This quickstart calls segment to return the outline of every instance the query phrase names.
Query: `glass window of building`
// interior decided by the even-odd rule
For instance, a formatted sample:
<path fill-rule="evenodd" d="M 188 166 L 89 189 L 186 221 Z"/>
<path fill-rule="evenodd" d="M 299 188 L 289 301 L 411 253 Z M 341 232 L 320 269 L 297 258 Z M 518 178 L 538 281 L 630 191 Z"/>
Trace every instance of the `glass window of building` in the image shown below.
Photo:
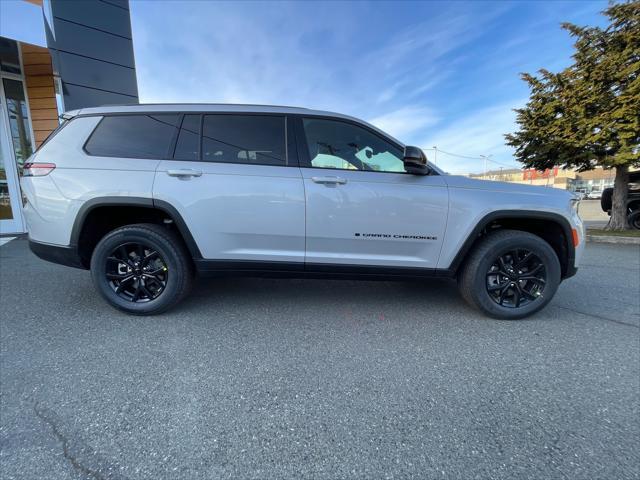
<path fill-rule="evenodd" d="M 0 71 L 8 73 L 17 74 L 21 74 L 20 59 L 17 42 L 12 40 L 0 37 Z"/>
<path fill-rule="evenodd" d="M 13 147 L 17 164 L 19 169 L 33 152 L 33 148 L 28 110 L 24 92 L 23 84 L 21 81 L 7 78 L 2 79 L 5 94 L 9 125 Z"/>

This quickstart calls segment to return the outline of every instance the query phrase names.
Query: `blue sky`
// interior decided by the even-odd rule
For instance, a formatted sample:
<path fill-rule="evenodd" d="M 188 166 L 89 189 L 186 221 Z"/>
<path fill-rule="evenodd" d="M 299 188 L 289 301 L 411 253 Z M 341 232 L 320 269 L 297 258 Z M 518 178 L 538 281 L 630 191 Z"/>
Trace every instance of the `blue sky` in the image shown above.
<path fill-rule="evenodd" d="M 579 24 L 603 24 L 600 12 L 608 4 L 601 2 L 316 2 L 277 3 L 181 1 L 134 2 L 130 3 L 141 101 L 273 103 L 339 111 L 370 121 L 406 143 L 470 156 L 487 155 L 505 165 L 515 165 L 511 150 L 504 145 L 503 134 L 514 130 L 513 108 L 524 104 L 529 93 L 518 72 L 561 68 L 569 64 L 573 41 L 558 25 L 565 20 Z M 483 161 L 438 154 L 437 163 L 448 171 L 457 173 L 482 170 Z"/>
<path fill-rule="evenodd" d="M 586 25 L 604 25 L 600 12 L 607 6 L 606 1 L 455 2 L 212 2 L 206 1 L 130 0 L 131 13 L 140 98 L 141 102 L 226 102 L 284 104 L 337 111 L 368 120 L 408 144 L 470 156 L 488 155 L 499 164 L 517 166 L 510 149 L 504 145 L 503 134 L 515 130 L 513 109 L 525 103 L 529 92 L 518 73 L 533 72 L 542 67 L 557 70 L 569 64 L 573 40 L 558 26 L 565 21 Z M 482 160 L 460 158 L 438 153 L 437 164 L 452 173 L 481 172 Z M 0 2 L 6 14 L 9 8 L 29 9 L 27 2 Z M 25 32 L 25 26 L 2 23 L 2 30 L 15 29 Z M 494 169 L 502 165 L 489 163 Z M 426 151 L 432 161 L 433 152 Z"/>

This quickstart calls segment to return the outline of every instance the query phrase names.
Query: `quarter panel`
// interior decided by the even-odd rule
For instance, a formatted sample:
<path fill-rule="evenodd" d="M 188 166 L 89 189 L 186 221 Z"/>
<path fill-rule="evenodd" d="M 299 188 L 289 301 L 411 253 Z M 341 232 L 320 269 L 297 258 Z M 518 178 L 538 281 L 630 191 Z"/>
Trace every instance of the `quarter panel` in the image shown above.
<path fill-rule="evenodd" d="M 31 161 L 40 162 L 51 162 L 56 164 L 55 170 L 46 177 L 36 177 L 23 181 L 28 203 L 24 210 L 30 237 L 36 241 L 65 246 L 71 244 L 71 234 L 78 211 L 86 201 L 102 197 L 127 197 L 152 198 L 152 189 L 155 171 L 160 160 L 89 156 L 83 149 L 83 145 L 102 117 L 76 117 L 37 152 Z"/>

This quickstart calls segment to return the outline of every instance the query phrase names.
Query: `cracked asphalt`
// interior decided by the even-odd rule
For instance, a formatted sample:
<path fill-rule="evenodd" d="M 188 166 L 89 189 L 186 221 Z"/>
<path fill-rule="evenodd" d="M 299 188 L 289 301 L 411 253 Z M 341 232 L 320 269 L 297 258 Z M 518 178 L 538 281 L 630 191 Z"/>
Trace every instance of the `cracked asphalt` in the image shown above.
<path fill-rule="evenodd" d="M 331 479 L 350 478 L 527 479 L 639 479 L 640 393 L 640 249 L 636 246 L 589 244 L 578 276 L 565 282 L 549 307 L 529 320 L 510 322 L 490 320 L 465 306 L 451 282 L 372 282 L 248 279 L 202 280 L 188 299 L 168 314 L 145 318 L 125 316 L 104 304 L 92 287 L 89 273 L 46 263 L 31 255 L 23 238 L 0 246 L 0 477 L 4 479 Z"/>

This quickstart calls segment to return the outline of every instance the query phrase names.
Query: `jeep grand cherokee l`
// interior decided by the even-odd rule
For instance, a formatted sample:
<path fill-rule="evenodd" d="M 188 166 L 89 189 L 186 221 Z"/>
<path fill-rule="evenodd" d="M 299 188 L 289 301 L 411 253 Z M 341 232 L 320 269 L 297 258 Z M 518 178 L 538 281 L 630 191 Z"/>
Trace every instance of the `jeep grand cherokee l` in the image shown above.
<path fill-rule="evenodd" d="M 134 105 L 82 109 L 65 114 L 66 123 L 33 155 L 24 169 L 22 184 L 26 199 L 25 211 L 31 250 L 43 259 L 90 270 L 96 288 L 112 306 L 133 314 L 155 314 L 170 308 L 187 294 L 195 274 L 404 279 L 431 277 L 457 278 L 463 299 L 494 318 L 519 319 L 540 310 L 551 300 L 561 280 L 574 275 L 584 244 L 583 226 L 570 193 L 548 188 L 483 181 L 448 175 L 428 163 L 421 149 L 407 146 L 366 122 L 344 115 L 301 108 L 241 105 Z"/>

